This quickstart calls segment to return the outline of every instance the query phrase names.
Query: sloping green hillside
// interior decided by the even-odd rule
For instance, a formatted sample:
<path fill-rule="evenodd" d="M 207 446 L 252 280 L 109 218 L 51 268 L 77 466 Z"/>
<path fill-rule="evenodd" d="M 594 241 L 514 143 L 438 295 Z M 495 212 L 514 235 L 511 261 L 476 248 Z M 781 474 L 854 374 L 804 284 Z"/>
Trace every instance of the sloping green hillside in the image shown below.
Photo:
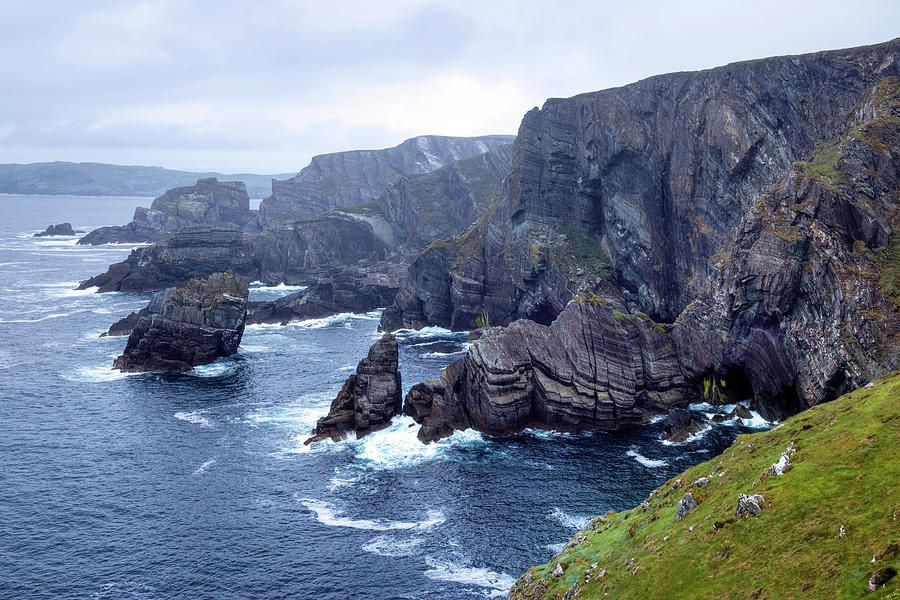
<path fill-rule="evenodd" d="M 741 436 L 724 454 L 692 468 L 653 492 L 642 506 L 624 513 L 610 513 L 593 521 L 589 529 L 578 534 L 550 563 L 530 569 L 514 586 L 509 598 L 519 600 L 544 598 L 713 599 L 900 598 L 900 575 L 870 592 L 870 578 L 880 571 L 882 579 L 900 568 L 900 370 L 868 386 L 800 414 L 769 431 Z M 735 516 L 739 494 L 763 495 L 762 511 L 759 515 Z M 793 441 L 792 466 L 779 476 L 767 472 Z M 689 492 L 699 505 L 677 522 L 677 503 Z M 701 488 L 691 485 L 704 476 L 709 482 Z"/>

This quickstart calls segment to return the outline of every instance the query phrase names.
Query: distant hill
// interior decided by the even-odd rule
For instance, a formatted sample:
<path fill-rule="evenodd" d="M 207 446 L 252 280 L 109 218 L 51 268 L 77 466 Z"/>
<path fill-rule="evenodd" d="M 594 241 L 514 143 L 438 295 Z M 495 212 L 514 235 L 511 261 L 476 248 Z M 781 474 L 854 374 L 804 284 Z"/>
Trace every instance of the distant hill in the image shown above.
<path fill-rule="evenodd" d="M 221 181 L 244 181 L 251 198 L 263 198 L 271 194 L 271 179 L 291 177 L 296 173 L 266 175 L 258 174 L 224 174 L 213 172 L 186 172 L 151 166 L 131 166 L 96 163 L 49 162 L 24 164 L 0 164 L 0 193 L 64 195 L 109 196 L 138 196 L 157 197 L 173 187 L 194 185 L 199 178 L 215 177 Z"/>

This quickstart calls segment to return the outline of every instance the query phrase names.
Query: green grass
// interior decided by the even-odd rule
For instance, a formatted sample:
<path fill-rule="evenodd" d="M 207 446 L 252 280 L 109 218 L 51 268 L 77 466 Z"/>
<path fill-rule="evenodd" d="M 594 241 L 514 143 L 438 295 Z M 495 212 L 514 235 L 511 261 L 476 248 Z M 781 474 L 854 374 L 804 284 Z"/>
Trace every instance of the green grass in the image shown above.
<path fill-rule="evenodd" d="M 609 259 L 596 238 L 585 234 L 571 226 L 562 226 L 561 231 L 565 236 L 565 241 L 554 242 L 550 247 L 553 259 L 566 273 L 575 274 L 581 271 L 581 277 L 588 281 L 596 282 L 609 277 Z"/>
<path fill-rule="evenodd" d="M 880 249 L 877 253 L 876 263 L 881 273 L 879 280 L 879 284 L 899 308 L 900 306 L 900 233 L 894 232 L 891 236 L 888 246 Z"/>
<path fill-rule="evenodd" d="M 840 193 L 837 185 L 845 185 L 850 183 L 849 176 L 838 168 L 838 163 L 842 156 L 840 145 L 840 140 L 831 140 L 817 145 L 809 161 L 794 162 L 794 165 L 803 176 L 816 182 L 835 193 Z"/>
<path fill-rule="evenodd" d="M 876 570 L 888 567 L 900 570 L 900 555 L 870 562 L 874 554 L 900 541 L 900 370 L 850 394 L 797 415 L 773 430 L 742 436 L 720 456 L 692 468 L 651 493 L 646 506 L 597 519 L 549 563 L 532 568 L 513 588 L 511 600 L 546 598 L 713 599 L 899 598 L 900 575 L 883 588 L 869 593 L 867 582 Z M 738 493 L 765 495 L 765 511 L 757 517 L 734 517 Z M 776 461 L 790 442 L 794 442 L 793 468 L 781 476 L 762 475 Z M 675 520 L 676 503 L 689 489 L 700 506 L 680 521 Z M 700 477 L 709 477 L 709 485 L 698 490 L 689 486 Z M 551 575 L 558 562 L 565 568 L 561 578 Z M 589 583 L 585 583 L 585 571 L 595 563 Z M 843 524 L 845 536 L 838 535 Z M 595 576 L 606 569 L 602 579 Z"/>

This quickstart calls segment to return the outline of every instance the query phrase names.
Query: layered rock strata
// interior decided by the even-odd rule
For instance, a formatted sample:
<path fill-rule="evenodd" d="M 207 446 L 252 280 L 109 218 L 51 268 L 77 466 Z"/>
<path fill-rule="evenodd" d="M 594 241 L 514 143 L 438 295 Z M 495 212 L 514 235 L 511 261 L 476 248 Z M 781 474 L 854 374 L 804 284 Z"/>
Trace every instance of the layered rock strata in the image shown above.
<path fill-rule="evenodd" d="M 147 371 L 161 373 L 182 372 L 232 354 L 237 351 L 244 330 L 248 292 L 247 280 L 229 271 L 215 274 L 206 279 L 193 279 L 186 285 L 177 289 L 166 298 L 161 311 L 140 317 L 130 335 L 124 353 L 114 361 L 114 367 L 127 372 Z"/>
<path fill-rule="evenodd" d="M 394 334 L 385 334 L 380 340 L 371 346 L 367 356 L 359 362 L 356 372 L 348 378 L 330 408 L 328 415 L 319 419 L 316 426 L 306 444 L 327 439 L 338 441 L 347 437 L 351 432 L 360 437 L 389 425 L 393 415 L 401 413 L 401 375 L 398 369 L 398 345 Z"/>
<path fill-rule="evenodd" d="M 79 240 L 78 244 L 93 245 L 112 243 L 131 243 L 152 242 L 160 240 L 177 231 L 192 227 L 211 227 L 245 229 L 255 229 L 257 222 L 257 212 L 249 209 L 249 198 L 244 182 L 220 182 L 214 178 L 198 179 L 195 185 L 171 189 L 155 199 L 149 209 L 142 207 L 136 207 L 132 222 L 122 226 L 100 227 Z"/>

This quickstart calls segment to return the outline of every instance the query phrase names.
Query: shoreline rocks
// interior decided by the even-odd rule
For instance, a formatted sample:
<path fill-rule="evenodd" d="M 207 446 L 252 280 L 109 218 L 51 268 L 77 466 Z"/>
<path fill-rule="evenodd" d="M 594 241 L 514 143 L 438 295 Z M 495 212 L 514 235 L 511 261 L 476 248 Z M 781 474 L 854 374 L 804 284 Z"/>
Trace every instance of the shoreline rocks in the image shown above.
<path fill-rule="evenodd" d="M 50 225 L 42 232 L 37 233 L 32 237 L 61 236 L 73 236 L 79 233 L 84 233 L 82 232 L 73 230 L 71 223 L 66 222 L 55 225 Z"/>
<path fill-rule="evenodd" d="M 392 334 L 386 334 L 371 347 L 367 356 L 360 361 L 354 374 L 350 375 L 331 405 L 328 415 L 319 419 L 310 437 L 303 443 L 308 444 L 326 439 L 337 441 L 345 439 L 352 431 L 358 438 L 388 426 L 393 416 L 400 413 L 402 408 L 401 375 L 398 368 L 399 352 L 396 337 Z"/>
<path fill-rule="evenodd" d="M 159 312 L 149 312 L 153 302 L 148 307 L 148 313 L 139 317 L 130 335 L 124 352 L 114 362 L 114 368 L 127 372 L 173 373 L 187 371 L 194 367 L 212 362 L 218 358 L 233 355 L 237 350 L 244 330 L 248 292 L 248 281 L 229 271 L 210 275 L 207 279 L 192 279 L 184 286 L 153 298 L 162 304 Z"/>

